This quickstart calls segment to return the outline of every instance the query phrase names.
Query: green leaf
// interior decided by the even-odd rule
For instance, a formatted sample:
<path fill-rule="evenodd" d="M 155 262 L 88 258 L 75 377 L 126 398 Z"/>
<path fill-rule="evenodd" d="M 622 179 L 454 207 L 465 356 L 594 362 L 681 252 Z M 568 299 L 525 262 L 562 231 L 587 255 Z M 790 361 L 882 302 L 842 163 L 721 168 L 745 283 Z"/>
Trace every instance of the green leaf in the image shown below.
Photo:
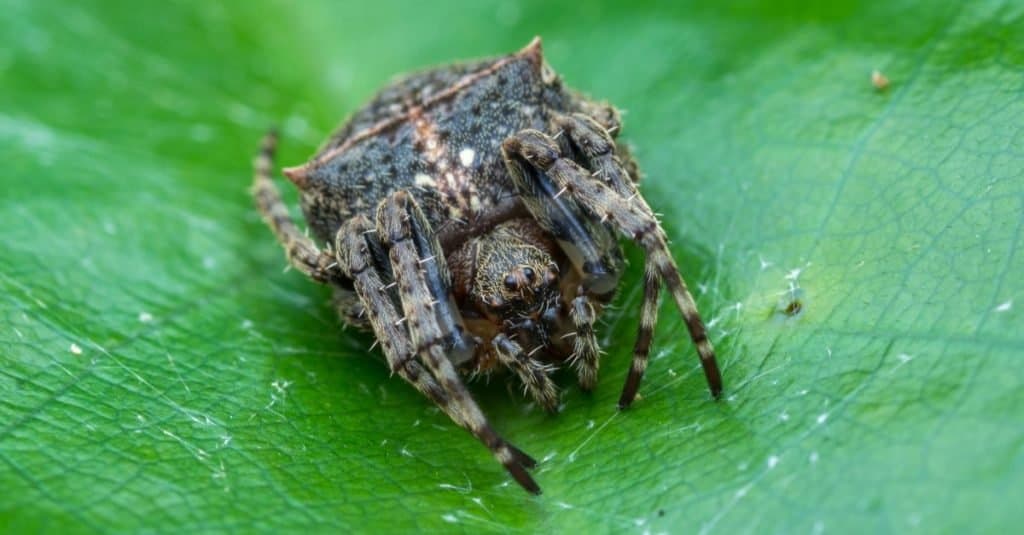
<path fill-rule="evenodd" d="M 133 9 L 111 2 L 7 2 L 0 20 L 0 154 L 4 163 L 0 209 L 0 523 L 7 531 L 450 530 L 669 532 L 1008 531 L 1024 521 L 1022 314 L 1024 301 L 1024 10 L 1018 2 L 842 2 L 811 8 L 791 2 L 697 2 L 676 6 L 542 2 L 417 3 L 343 7 L 326 2 L 162 3 Z M 547 58 L 570 84 L 629 110 L 624 131 L 647 173 L 641 186 L 672 237 L 674 254 L 696 294 L 723 364 L 728 397 L 712 403 L 686 334 L 672 306 L 663 306 L 652 363 L 633 410 L 615 411 L 638 318 L 640 269 L 637 255 L 600 333 L 608 351 L 598 392 L 585 396 L 565 376 L 565 410 L 555 418 L 541 414 L 499 380 L 473 387 L 500 432 L 540 459 L 540 499 L 522 493 L 483 448 L 387 371 L 363 334 L 340 329 L 325 290 L 282 270 L 283 256 L 247 198 L 251 158 L 266 127 L 283 125 L 281 164 L 301 163 L 336 124 L 396 73 L 431 64 L 516 50 L 536 34 L 544 35 Z M 886 91 L 871 86 L 873 68 L 892 80 Z"/>

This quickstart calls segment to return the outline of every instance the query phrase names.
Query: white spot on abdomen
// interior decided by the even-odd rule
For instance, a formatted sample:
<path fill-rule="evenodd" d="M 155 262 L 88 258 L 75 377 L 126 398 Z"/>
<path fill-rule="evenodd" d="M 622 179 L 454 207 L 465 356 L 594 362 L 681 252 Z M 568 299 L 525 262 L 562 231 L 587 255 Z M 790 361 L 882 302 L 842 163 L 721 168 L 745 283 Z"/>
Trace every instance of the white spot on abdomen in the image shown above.
<path fill-rule="evenodd" d="M 471 148 L 465 148 L 460 151 L 459 156 L 461 164 L 465 167 L 469 167 L 473 164 L 475 157 L 475 151 Z"/>
<path fill-rule="evenodd" d="M 436 186 L 436 183 L 432 177 L 428 175 L 421 173 L 415 174 L 414 181 L 415 185 L 421 187 L 427 187 L 432 188 Z"/>

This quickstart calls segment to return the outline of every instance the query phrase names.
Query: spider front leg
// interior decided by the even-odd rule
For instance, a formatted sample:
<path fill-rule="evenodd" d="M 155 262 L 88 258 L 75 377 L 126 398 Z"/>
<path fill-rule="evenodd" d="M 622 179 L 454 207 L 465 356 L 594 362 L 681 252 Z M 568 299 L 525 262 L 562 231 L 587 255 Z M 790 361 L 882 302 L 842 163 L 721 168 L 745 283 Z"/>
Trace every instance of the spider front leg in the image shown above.
<path fill-rule="evenodd" d="M 573 199 L 549 180 L 534 180 L 532 168 L 517 156 L 514 136 L 503 145 L 503 157 L 520 199 L 537 222 L 554 237 L 559 246 L 582 279 L 576 294 L 568 305 L 570 318 L 576 330 L 570 334 L 574 336 L 573 351 L 570 359 L 577 371 L 581 388 L 588 391 L 596 385 L 599 356 L 599 347 L 593 327 L 597 315 L 592 303 L 606 304 L 611 300 L 617 287 L 623 262 L 614 234 L 583 211 Z"/>
<path fill-rule="evenodd" d="M 395 323 L 406 325 L 412 347 L 440 385 L 451 403 L 452 410 L 459 415 L 457 422 L 461 422 L 482 442 L 486 445 L 518 483 L 531 493 L 539 494 L 541 490 L 526 470 L 536 466 L 536 461 L 500 437 L 492 428 L 459 376 L 453 364 L 468 361 L 474 354 L 476 342 L 467 337 L 452 292 L 451 280 L 443 252 L 431 227 L 412 196 L 402 190 L 385 198 L 378 207 L 376 229 L 382 244 L 387 250 L 403 314 Z"/>
<path fill-rule="evenodd" d="M 273 131 L 264 136 L 260 152 L 254 161 L 255 173 L 254 181 L 251 191 L 258 208 L 265 221 L 274 233 L 285 250 L 290 265 L 317 282 L 346 284 L 333 256 L 328 252 L 321 251 L 311 239 L 298 229 L 271 178 L 273 159 L 277 138 Z"/>
<path fill-rule="evenodd" d="M 581 287 L 578 291 L 570 306 L 569 314 L 575 328 L 574 343 L 571 363 L 576 369 L 581 389 L 588 391 L 593 389 L 597 383 L 599 364 L 600 349 L 593 326 L 597 318 L 597 314 L 590 300 Z"/>
<path fill-rule="evenodd" d="M 648 268 L 665 282 L 687 326 L 700 358 L 712 395 L 717 398 L 721 394 L 722 384 L 712 345 L 707 338 L 704 324 L 669 252 L 665 235 L 658 222 L 645 204 L 636 203 L 636 198 L 624 196 L 570 159 L 563 156 L 557 142 L 543 133 L 533 130 L 526 130 L 506 140 L 502 146 L 507 160 L 511 162 L 510 168 L 516 180 L 534 183 L 534 188 L 544 190 L 554 189 L 577 202 L 588 212 L 642 247 Z M 627 407 L 635 394 L 635 386 L 630 392 L 630 382 L 638 384 L 643 368 L 638 366 L 635 358 L 634 366 L 620 402 L 621 407 Z M 652 292 L 645 290 L 645 302 L 649 301 Z M 642 323 L 638 344 L 642 341 L 644 327 Z M 645 310 L 652 306 L 648 303 L 644 305 Z"/>
<path fill-rule="evenodd" d="M 558 137 L 562 154 L 569 153 L 574 154 L 595 179 L 605 184 L 646 216 L 654 220 L 654 214 L 636 188 L 636 166 L 629 158 L 628 152 L 624 152 L 614 143 L 614 136 L 620 131 L 621 123 L 613 107 L 591 107 L 586 114 L 556 115 L 552 121 L 555 129 L 566 135 Z M 619 408 L 627 408 L 635 398 L 643 375 L 646 369 L 658 313 L 658 300 L 661 279 L 650 263 L 644 270 L 644 289 L 639 327 L 633 351 L 633 361 L 618 404 Z M 630 162 L 629 169 L 622 160 L 624 156 Z"/>
<path fill-rule="evenodd" d="M 376 336 L 391 371 L 397 374 L 434 402 L 454 421 L 462 427 L 469 427 L 444 390 L 430 374 L 415 358 L 416 354 L 406 327 L 400 319 L 401 315 L 396 309 L 384 278 L 389 271 L 386 267 L 376 265 L 375 258 L 383 257 L 383 249 L 376 236 L 375 227 L 364 215 L 357 215 L 339 229 L 336 238 L 337 259 L 342 270 L 352 278 L 355 291 L 362 303 L 363 321 L 368 321 Z M 338 311 L 348 314 L 351 308 L 345 306 Z"/>
<path fill-rule="evenodd" d="M 557 412 L 559 399 L 557 388 L 548 374 L 554 371 L 552 367 L 532 358 L 520 345 L 510 339 L 503 333 L 498 333 L 491 342 L 496 356 L 500 363 L 514 372 L 537 403 L 545 410 L 550 413 Z"/>
<path fill-rule="evenodd" d="M 648 205 L 636 188 L 633 175 L 620 157 L 619 151 L 611 133 L 596 118 L 580 113 L 568 115 L 556 115 L 552 121 L 554 128 L 566 135 L 558 138 L 563 148 L 563 154 L 574 153 L 586 169 L 590 171 L 592 176 L 609 186 L 623 197 L 636 204 L 644 210 L 650 212 Z M 617 131 L 620 123 L 615 122 Z"/>

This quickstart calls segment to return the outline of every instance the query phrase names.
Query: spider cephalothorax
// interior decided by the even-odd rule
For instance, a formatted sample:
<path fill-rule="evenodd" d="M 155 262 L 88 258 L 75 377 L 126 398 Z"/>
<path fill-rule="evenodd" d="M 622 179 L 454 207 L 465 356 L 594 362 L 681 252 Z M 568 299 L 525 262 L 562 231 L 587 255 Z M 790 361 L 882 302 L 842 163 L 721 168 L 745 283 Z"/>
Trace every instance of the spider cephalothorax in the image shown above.
<path fill-rule="evenodd" d="M 305 218 L 322 248 L 294 225 L 270 177 L 275 138 L 268 135 L 258 160 L 253 193 L 262 214 L 283 245 L 290 263 L 314 280 L 333 286 L 339 313 L 346 322 L 374 331 L 391 370 L 413 385 L 486 445 L 520 485 L 537 494 L 539 488 L 527 471 L 536 461 L 495 434 L 458 374 L 509 368 L 539 405 L 554 413 L 558 406 L 558 391 L 550 375 L 562 363 L 574 368 L 582 389 L 595 387 L 600 354 L 593 324 L 618 287 L 623 261 L 616 233 L 642 247 L 646 264 L 640 322 L 631 369 L 618 404 L 625 409 L 634 399 L 647 363 L 662 282 L 669 289 L 696 346 L 713 396 L 719 396 L 722 386 L 713 350 L 693 301 L 667 249 L 665 233 L 635 185 L 638 167 L 628 151 L 613 141 L 622 127 L 616 109 L 568 89 L 545 61 L 538 38 L 516 54 L 417 73 L 390 85 L 346 122 L 309 163 L 283 171 L 299 189 Z"/>
<path fill-rule="evenodd" d="M 478 306 L 479 311 L 490 318 L 508 320 L 527 316 L 536 317 L 540 307 L 557 296 L 558 266 L 550 254 L 552 247 L 529 235 L 530 230 L 528 220 L 514 220 L 499 226 L 480 239 L 474 240 L 462 249 L 475 257 L 470 267 L 473 271 L 469 296 Z"/>

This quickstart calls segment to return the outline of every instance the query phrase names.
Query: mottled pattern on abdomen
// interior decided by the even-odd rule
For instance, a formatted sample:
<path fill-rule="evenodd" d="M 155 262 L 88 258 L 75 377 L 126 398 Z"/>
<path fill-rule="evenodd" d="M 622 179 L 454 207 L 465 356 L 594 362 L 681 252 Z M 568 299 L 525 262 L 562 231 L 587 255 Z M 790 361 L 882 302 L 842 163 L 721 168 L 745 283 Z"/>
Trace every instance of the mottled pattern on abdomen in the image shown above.
<path fill-rule="evenodd" d="M 502 159 L 501 143 L 507 137 L 525 128 L 545 129 L 549 110 L 565 111 L 567 99 L 557 81 L 552 86 L 541 83 L 541 59 L 538 55 L 522 54 L 410 76 L 383 90 L 374 100 L 339 131 L 308 166 L 308 183 L 300 195 L 307 222 L 318 239 L 329 243 L 340 226 L 358 212 L 372 216 L 378 202 L 396 190 L 410 190 L 435 228 L 452 219 L 469 219 L 513 194 L 513 188 Z"/>

